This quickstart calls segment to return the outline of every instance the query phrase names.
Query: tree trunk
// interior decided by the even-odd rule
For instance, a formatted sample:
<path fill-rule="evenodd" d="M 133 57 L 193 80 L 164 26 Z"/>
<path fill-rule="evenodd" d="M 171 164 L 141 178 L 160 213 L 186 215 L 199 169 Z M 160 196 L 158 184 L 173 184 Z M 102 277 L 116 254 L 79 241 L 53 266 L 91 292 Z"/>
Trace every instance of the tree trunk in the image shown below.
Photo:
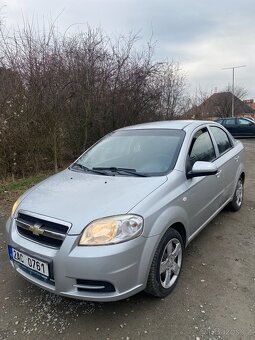
<path fill-rule="evenodd" d="M 83 147 L 83 151 L 86 150 L 88 136 L 88 132 L 87 119 L 84 127 L 84 136 Z"/>
<path fill-rule="evenodd" d="M 56 129 L 54 129 L 53 140 L 53 145 L 54 161 L 54 170 L 56 174 L 58 171 L 58 165 L 57 150 L 57 136 Z"/>

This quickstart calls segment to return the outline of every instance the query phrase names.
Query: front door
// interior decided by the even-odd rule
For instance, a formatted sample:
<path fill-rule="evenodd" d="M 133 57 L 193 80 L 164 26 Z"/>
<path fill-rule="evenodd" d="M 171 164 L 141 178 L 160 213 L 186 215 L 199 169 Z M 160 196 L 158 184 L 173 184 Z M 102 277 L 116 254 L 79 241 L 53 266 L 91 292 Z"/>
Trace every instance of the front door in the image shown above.
<path fill-rule="evenodd" d="M 229 139 L 227 134 L 224 130 L 219 127 L 215 126 L 210 126 L 210 131 L 211 131 L 216 142 L 218 148 L 219 156 L 215 162 L 216 165 L 219 170 L 220 174 L 221 175 L 219 179 L 221 190 L 221 194 L 219 202 L 219 208 L 230 198 L 233 193 L 235 185 L 236 174 L 238 170 L 239 164 L 239 157 L 233 147 Z"/>
<path fill-rule="evenodd" d="M 192 178 L 185 181 L 188 188 L 187 195 L 188 202 L 187 207 L 187 212 L 190 217 L 190 232 L 192 234 L 208 220 L 215 212 L 217 210 L 220 193 L 219 177 L 220 174 Z M 187 171 L 191 170 L 193 164 L 197 161 L 201 161 L 214 162 L 216 158 L 216 154 L 214 146 L 207 128 L 202 128 L 194 133 L 188 153 L 187 158 Z"/>
<path fill-rule="evenodd" d="M 255 125 L 250 121 L 244 118 L 238 118 L 237 121 L 238 131 L 238 135 L 245 137 L 254 136 L 255 129 Z"/>

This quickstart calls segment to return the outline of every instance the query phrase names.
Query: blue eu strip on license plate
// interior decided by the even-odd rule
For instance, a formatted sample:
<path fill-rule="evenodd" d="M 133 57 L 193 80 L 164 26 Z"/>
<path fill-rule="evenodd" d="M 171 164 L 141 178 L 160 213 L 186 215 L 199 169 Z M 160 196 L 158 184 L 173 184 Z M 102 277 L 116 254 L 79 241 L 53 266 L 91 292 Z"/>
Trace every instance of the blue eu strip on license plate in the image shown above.
<path fill-rule="evenodd" d="M 8 251 L 10 260 L 14 261 L 13 260 L 13 254 L 12 247 L 10 246 L 8 246 Z"/>

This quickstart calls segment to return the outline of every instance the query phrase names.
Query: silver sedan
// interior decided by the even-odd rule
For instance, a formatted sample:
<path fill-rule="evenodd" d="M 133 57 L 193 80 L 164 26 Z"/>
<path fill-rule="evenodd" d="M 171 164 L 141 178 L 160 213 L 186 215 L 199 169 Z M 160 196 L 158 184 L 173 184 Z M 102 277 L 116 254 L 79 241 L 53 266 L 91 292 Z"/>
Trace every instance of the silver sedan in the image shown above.
<path fill-rule="evenodd" d="M 242 144 L 234 139 L 224 127 L 214 122 L 180 120 L 149 123 L 123 128 L 108 134 L 83 154 L 67 169 L 51 177 L 30 189 L 21 196 L 14 205 L 11 215 L 6 225 L 10 260 L 16 271 L 27 280 L 53 293 L 80 299 L 99 301 L 111 301 L 126 298 L 140 291 L 145 290 L 156 297 L 165 297 L 173 290 L 179 278 L 182 266 L 184 249 L 195 236 L 227 205 L 234 211 L 238 211 L 242 205 L 245 175 L 244 168 L 244 149 Z"/>

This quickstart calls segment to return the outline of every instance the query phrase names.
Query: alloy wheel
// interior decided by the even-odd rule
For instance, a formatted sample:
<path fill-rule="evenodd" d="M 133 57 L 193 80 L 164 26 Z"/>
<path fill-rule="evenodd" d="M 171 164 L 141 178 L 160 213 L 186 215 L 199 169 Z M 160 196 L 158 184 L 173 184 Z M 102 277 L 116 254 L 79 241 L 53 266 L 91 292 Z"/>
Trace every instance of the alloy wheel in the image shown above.
<path fill-rule="evenodd" d="M 160 270 L 159 268 L 160 274 L 160 281 L 163 288 L 167 289 L 171 287 L 174 283 L 178 277 L 181 268 L 182 260 L 182 247 L 181 243 L 177 238 L 173 238 L 168 242 L 163 251 L 160 263 Z"/>
<path fill-rule="evenodd" d="M 243 183 L 241 179 L 240 178 L 237 184 L 236 191 L 236 204 L 239 206 L 241 206 L 243 199 Z"/>

